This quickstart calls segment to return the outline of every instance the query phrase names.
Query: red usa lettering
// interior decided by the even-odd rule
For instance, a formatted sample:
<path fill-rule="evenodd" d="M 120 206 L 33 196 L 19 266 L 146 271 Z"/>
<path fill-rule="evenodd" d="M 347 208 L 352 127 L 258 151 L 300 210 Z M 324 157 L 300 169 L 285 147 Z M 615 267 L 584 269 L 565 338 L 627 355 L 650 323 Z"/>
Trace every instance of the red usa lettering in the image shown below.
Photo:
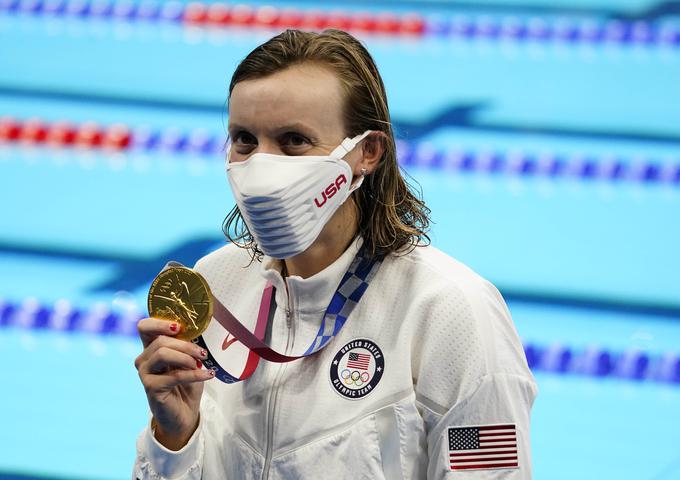
<path fill-rule="evenodd" d="M 339 190 L 342 185 L 347 183 L 347 180 L 344 174 L 339 175 L 335 181 L 327 186 L 324 191 L 321 192 L 321 201 L 318 197 L 314 199 L 316 206 L 320 208 L 326 203 L 328 199 L 332 198 Z"/>

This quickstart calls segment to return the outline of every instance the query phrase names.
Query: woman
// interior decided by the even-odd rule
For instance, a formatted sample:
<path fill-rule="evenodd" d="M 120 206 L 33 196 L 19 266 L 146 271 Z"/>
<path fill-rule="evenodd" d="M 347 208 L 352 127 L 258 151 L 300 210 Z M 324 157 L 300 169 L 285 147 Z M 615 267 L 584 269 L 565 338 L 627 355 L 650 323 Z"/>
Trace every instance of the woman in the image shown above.
<path fill-rule="evenodd" d="M 214 378 L 215 370 L 200 368 L 211 353 L 198 345 L 173 338 L 178 332 L 177 324 L 149 317 L 139 322 L 144 349 L 135 363 L 147 394 L 152 420 L 138 438 L 135 478 L 244 479 L 267 478 L 408 479 L 478 478 L 530 479 L 529 417 L 536 387 L 506 305 L 495 287 L 465 266 L 427 244 L 428 208 L 410 192 L 398 168 L 384 86 L 371 56 L 353 36 L 335 29 L 319 33 L 286 31 L 253 50 L 237 68 L 230 85 L 228 176 L 237 204 L 225 223 L 225 232 L 232 243 L 200 259 L 194 268 L 206 278 L 216 298 L 251 328 L 269 282 L 275 290 L 266 342 L 276 351 L 291 356 L 314 353 L 288 364 L 261 361 L 248 381 L 228 385 Z M 358 258 L 368 266 L 347 292 Z"/>

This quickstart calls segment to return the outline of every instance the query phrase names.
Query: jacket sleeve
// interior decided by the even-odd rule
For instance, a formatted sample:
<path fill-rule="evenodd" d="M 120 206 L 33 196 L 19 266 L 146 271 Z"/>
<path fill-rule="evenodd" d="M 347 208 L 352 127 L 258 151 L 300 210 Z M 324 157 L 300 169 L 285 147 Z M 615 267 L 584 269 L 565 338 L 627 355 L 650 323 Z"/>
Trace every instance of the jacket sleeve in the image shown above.
<path fill-rule="evenodd" d="M 436 406 L 429 408 L 421 402 L 419 406 L 426 424 L 428 452 L 428 479 L 461 479 L 528 480 L 532 479 L 530 440 L 530 411 L 536 392 L 535 383 L 526 377 L 507 374 L 490 374 L 480 379 L 478 386 L 473 392 L 441 415 L 435 411 Z M 503 448 L 488 449 L 488 453 L 483 450 L 456 450 L 452 456 L 458 438 L 465 439 L 475 435 L 474 431 L 483 432 L 498 432 L 504 434 L 497 437 L 503 440 Z"/>
<path fill-rule="evenodd" d="M 201 476 L 204 447 L 203 420 L 199 418 L 199 425 L 187 444 L 180 451 L 172 451 L 166 448 L 156 440 L 152 432 L 150 422 L 139 435 L 136 445 L 136 458 L 132 476 L 132 480 L 173 480 L 177 479 L 200 480 Z"/>
<path fill-rule="evenodd" d="M 422 327 L 425 332 L 416 351 L 416 392 L 417 404 L 424 421 L 427 435 L 428 467 L 427 480 L 462 479 L 531 480 L 530 413 L 537 391 L 534 379 L 527 365 L 523 349 L 506 305 L 498 290 L 489 282 L 480 278 L 477 282 L 446 289 L 431 303 L 427 324 Z"/>
<path fill-rule="evenodd" d="M 211 382 L 219 382 L 215 378 L 205 383 L 200 405 L 199 425 L 187 444 L 180 451 L 173 451 L 166 448 L 157 441 L 151 429 L 151 420 L 138 436 L 136 444 L 136 456 L 131 479 L 144 480 L 200 480 L 203 474 L 205 462 L 209 462 L 211 466 L 221 458 L 220 451 L 222 443 L 220 438 L 215 436 L 215 432 L 210 430 L 205 421 L 223 426 L 223 420 L 219 411 L 216 407 Z M 201 271 L 201 264 L 203 259 L 199 259 L 194 266 L 197 271 Z"/>

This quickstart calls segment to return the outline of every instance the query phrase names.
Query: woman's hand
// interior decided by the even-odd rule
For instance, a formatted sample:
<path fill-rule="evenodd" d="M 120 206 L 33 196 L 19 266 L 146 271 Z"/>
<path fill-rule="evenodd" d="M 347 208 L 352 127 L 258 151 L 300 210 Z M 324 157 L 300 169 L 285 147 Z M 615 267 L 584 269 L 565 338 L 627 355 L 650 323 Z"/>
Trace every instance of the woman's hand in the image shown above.
<path fill-rule="evenodd" d="M 151 318 L 143 318 L 138 324 L 138 330 L 144 349 L 134 362 L 145 389 L 155 427 L 155 438 L 169 450 L 179 450 L 186 444 L 198 426 L 200 401 L 203 389 L 203 381 L 214 378 L 214 371 L 203 369 L 199 359 L 206 359 L 208 353 L 193 343 L 173 338 L 179 331 L 179 325 L 173 322 Z"/>

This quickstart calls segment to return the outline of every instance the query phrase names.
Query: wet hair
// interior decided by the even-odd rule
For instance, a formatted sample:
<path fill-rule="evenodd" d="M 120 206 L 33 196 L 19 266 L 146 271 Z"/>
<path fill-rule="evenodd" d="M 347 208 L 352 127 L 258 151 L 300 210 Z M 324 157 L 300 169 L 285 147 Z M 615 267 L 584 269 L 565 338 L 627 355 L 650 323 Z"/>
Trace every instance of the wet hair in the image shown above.
<path fill-rule="evenodd" d="M 358 209 L 358 230 L 372 255 L 381 258 L 392 253 L 407 253 L 416 246 L 429 244 L 430 209 L 424 203 L 421 192 L 415 193 L 412 185 L 406 181 L 397 162 L 396 146 L 383 82 L 373 58 L 364 46 L 353 36 L 341 30 L 330 29 L 319 33 L 296 30 L 288 30 L 270 39 L 250 52 L 234 71 L 229 87 L 229 97 L 236 84 L 242 81 L 266 77 L 294 65 L 310 63 L 326 67 L 337 76 L 344 90 L 344 123 L 346 136 L 353 137 L 367 130 L 381 131 L 384 153 L 375 171 L 365 177 L 363 185 L 351 195 Z M 223 224 L 223 231 L 231 242 L 251 250 L 253 258 L 261 259 L 263 254 L 249 230 L 237 206 L 229 212 Z"/>

